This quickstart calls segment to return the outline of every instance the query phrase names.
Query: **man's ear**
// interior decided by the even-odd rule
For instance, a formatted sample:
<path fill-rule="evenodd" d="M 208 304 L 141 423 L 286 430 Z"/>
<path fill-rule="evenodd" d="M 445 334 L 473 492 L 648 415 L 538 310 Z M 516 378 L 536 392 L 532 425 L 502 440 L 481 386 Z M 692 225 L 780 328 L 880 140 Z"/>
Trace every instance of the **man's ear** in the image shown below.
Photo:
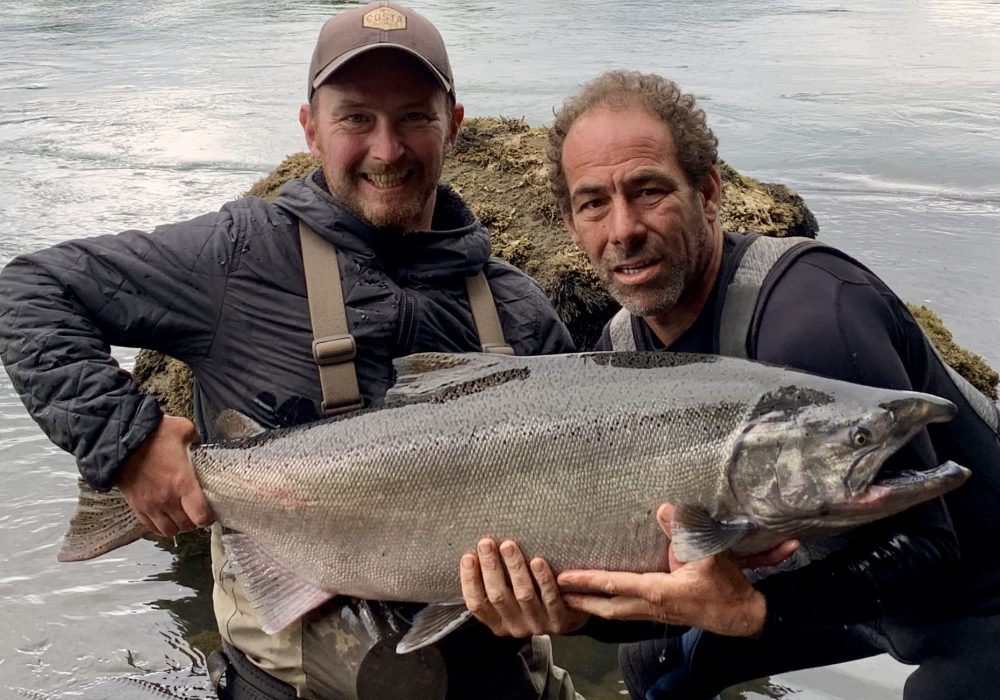
<path fill-rule="evenodd" d="M 455 145 L 459 129 L 464 119 L 464 105 L 460 103 L 456 103 L 451 110 L 451 116 L 447 144 L 448 150 Z"/>
<path fill-rule="evenodd" d="M 307 146 L 311 154 L 317 158 L 321 158 L 321 152 L 316 140 L 316 133 L 315 124 L 311 108 L 309 104 L 302 104 L 300 107 L 299 120 L 303 130 Z"/>
<path fill-rule="evenodd" d="M 704 177 L 701 184 L 700 192 L 703 202 L 703 212 L 707 220 L 711 223 L 715 223 L 719 216 L 721 204 L 722 188 L 721 175 L 717 166 L 713 166 L 710 170 Z"/>

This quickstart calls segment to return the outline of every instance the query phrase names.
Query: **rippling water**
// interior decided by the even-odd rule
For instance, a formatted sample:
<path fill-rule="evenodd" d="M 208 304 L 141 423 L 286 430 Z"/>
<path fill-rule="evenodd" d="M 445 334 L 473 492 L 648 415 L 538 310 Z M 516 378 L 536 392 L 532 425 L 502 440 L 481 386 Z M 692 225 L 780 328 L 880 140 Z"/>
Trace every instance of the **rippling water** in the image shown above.
<path fill-rule="evenodd" d="M 445 1 L 415 3 L 437 22 L 449 45 L 459 93 L 469 115 L 522 116 L 535 125 L 547 123 L 562 97 L 606 67 L 634 68 L 662 72 L 699 97 L 721 142 L 721 156 L 748 175 L 789 184 L 802 194 L 821 222 L 821 237 L 863 258 L 906 299 L 927 304 L 942 314 L 960 342 L 1000 366 L 997 260 L 1000 247 L 1000 3 L 968 0 L 891 0 L 878 3 L 678 0 L 672 3 L 581 0 Z M 303 149 L 296 113 L 305 91 L 305 68 L 321 21 L 346 3 L 218 0 L 163 3 L 0 0 L 0 265 L 15 254 L 69 238 L 153 225 L 202 213 L 241 193 L 289 153 Z M 24 690 L 98 697 L 139 697 L 147 686 L 107 680 L 129 675 L 165 684 L 177 695 L 204 697 L 203 658 L 185 636 L 205 623 L 204 579 L 180 569 L 174 555 L 145 542 L 87 564 L 59 565 L 54 552 L 74 499 L 75 465 L 41 436 L 3 374 L 0 378 L 0 609 L 0 699 Z M 898 697 L 905 668 L 881 659 L 778 678 L 768 687 L 744 691 L 745 697 Z M 562 645 L 591 697 L 612 697 L 620 691 L 606 651 L 573 640 Z"/>

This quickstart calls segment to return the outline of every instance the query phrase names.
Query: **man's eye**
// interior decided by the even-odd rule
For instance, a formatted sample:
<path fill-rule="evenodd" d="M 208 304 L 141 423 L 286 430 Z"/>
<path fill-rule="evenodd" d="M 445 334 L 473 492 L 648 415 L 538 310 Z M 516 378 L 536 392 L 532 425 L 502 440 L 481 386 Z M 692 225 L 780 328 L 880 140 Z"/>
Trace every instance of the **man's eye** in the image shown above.
<path fill-rule="evenodd" d="M 406 114 L 405 113 L 403 120 L 405 121 L 412 122 L 429 121 L 430 117 L 428 114 L 420 112 L 411 112 Z"/>
<path fill-rule="evenodd" d="M 344 117 L 344 121 L 353 124 L 361 124 L 367 121 L 365 115 L 359 114 L 351 114 Z"/>

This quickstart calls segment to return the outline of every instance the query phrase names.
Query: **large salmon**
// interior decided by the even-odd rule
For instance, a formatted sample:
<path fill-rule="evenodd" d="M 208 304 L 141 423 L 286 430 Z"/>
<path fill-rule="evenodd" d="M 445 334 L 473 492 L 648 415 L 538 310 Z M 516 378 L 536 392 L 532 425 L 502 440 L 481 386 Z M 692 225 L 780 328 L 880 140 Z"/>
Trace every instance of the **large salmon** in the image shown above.
<path fill-rule="evenodd" d="M 730 549 L 744 553 L 764 550 L 784 538 L 828 535 L 896 512 L 961 485 L 969 471 L 952 463 L 875 482 L 882 462 L 928 423 L 951 420 L 955 405 L 930 395 L 865 387 L 734 358 L 670 353 L 591 353 L 536 357 L 430 353 L 396 359 L 397 381 L 381 407 L 293 428 L 265 431 L 229 414 L 226 422 L 253 436 L 193 447 L 191 461 L 218 520 L 229 532 L 223 539 L 238 577 L 268 631 L 278 630 L 338 593 L 368 599 L 430 602 L 399 647 L 410 651 L 441 637 L 466 618 L 457 571 L 460 557 L 485 536 L 518 540 L 526 556 L 544 555 L 556 570 L 580 568 L 644 571 L 664 569 L 667 541 L 654 516 L 659 503 L 675 503 L 674 550 L 683 561 Z M 85 493 L 59 556 L 62 561 L 90 558 L 138 538 L 144 531 L 119 494 Z"/>

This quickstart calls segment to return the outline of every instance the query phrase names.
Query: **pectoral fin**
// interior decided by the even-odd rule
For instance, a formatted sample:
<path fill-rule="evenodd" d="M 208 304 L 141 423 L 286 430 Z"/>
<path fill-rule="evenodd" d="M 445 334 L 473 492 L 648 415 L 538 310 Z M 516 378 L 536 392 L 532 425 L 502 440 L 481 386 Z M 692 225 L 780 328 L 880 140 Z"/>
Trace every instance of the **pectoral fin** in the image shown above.
<path fill-rule="evenodd" d="M 396 649 L 397 653 L 402 654 L 417 650 L 438 641 L 462 625 L 471 615 L 463 600 L 429 604 L 415 616 L 412 627 L 404 636 L 397 645 Z"/>
<path fill-rule="evenodd" d="M 223 544 L 229 556 L 233 573 L 244 591 L 248 601 L 262 622 L 261 628 L 268 634 L 272 634 L 286 627 L 311 610 L 334 597 L 335 593 L 324 590 L 301 578 L 287 569 L 250 538 L 242 533 L 228 533 L 222 535 Z"/>
<path fill-rule="evenodd" d="M 752 523 L 745 519 L 726 521 L 717 520 L 701 507 L 681 505 L 675 509 L 672 524 L 672 542 L 674 554 L 680 561 L 692 561 L 727 550 L 755 529 Z"/>

